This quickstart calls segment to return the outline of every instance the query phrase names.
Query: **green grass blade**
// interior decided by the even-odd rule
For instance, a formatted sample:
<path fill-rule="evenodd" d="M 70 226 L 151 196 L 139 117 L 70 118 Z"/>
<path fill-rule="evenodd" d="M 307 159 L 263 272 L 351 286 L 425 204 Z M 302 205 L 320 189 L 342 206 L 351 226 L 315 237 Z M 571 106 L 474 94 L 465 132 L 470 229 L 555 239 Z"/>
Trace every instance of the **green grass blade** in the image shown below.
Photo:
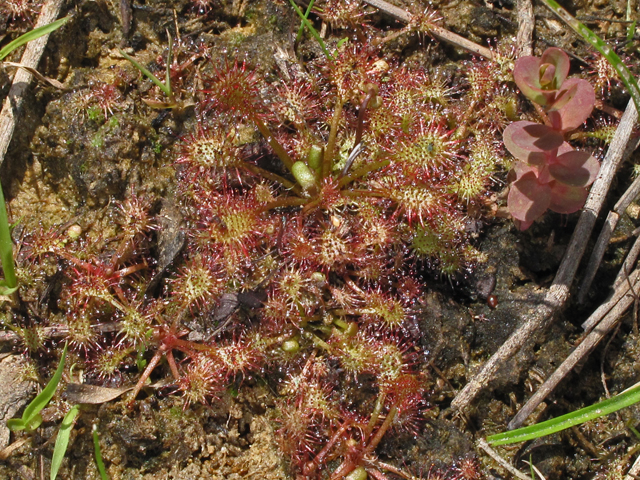
<path fill-rule="evenodd" d="M 20 36 L 8 44 L 0 50 L 0 62 L 14 50 L 28 42 L 50 33 L 59 28 L 68 21 L 71 17 L 65 17 L 46 25 L 34 29 Z"/>
<path fill-rule="evenodd" d="M 311 0 L 305 12 L 304 13 L 304 18 L 307 19 L 312 9 L 315 0 Z M 299 42 L 301 38 L 304 28 L 305 24 L 301 22 L 296 38 L 296 42 Z"/>
<path fill-rule="evenodd" d="M 157 86 L 169 97 L 171 97 L 171 88 L 162 83 L 159 79 L 143 66 L 132 57 L 127 54 L 123 50 L 119 49 L 119 51 L 123 57 L 127 59 L 131 63 L 142 73 L 148 78 Z"/>
<path fill-rule="evenodd" d="M 640 115 L 640 89 L 635 78 L 612 48 L 592 31 L 579 21 L 563 8 L 554 0 L 543 0 L 546 5 L 564 21 L 577 33 L 581 36 L 606 58 L 619 75 L 621 80 L 629 92 L 633 100 L 639 115 Z"/>
<path fill-rule="evenodd" d="M 620 394 L 608 399 L 590 406 L 538 424 L 490 436 L 487 438 L 487 442 L 495 446 L 525 441 L 537 438 L 557 432 L 593 419 L 601 417 L 617 411 L 623 408 L 634 404 L 640 402 L 640 384 L 639 384 Z"/>
<path fill-rule="evenodd" d="M 166 72 L 166 79 L 165 84 L 167 88 L 169 93 L 167 94 L 172 102 L 171 75 L 171 68 L 173 48 L 173 40 L 168 30 L 167 29 L 168 43 L 169 45 L 167 57 Z"/>
<path fill-rule="evenodd" d="M 79 405 L 75 405 L 66 414 L 59 429 L 55 444 L 51 463 L 50 480 L 55 480 L 68 446 L 70 435 L 75 420 L 79 413 Z"/>
<path fill-rule="evenodd" d="M 9 296 L 13 294 L 14 292 L 18 290 L 18 286 L 11 288 L 7 287 L 5 282 L 2 280 L 0 280 L 0 295 Z"/>
<path fill-rule="evenodd" d="M 304 25 L 310 32 L 318 42 L 325 55 L 329 60 L 333 61 L 335 59 L 328 50 L 323 40 L 320 35 L 317 31 L 305 16 L 304 14 L 296 4 L 294 0 L 288 0 L 293 7 L 301 19 L 301 20 Z"/>
<path fill-rule="evenodd" d="M 4 196 L 0 186 L 0 260 L 4 273 L 4 285 L 9 289 L 13 289 L 17 288 L 17 279 L 15 274 L 15 270 L 13 256 L 13 247 Z"/>
<path fill-rule="evenodd" d="M 42 391 L 25 409 L 22 416 L 22 421 L 26 428 L 31 425 L 34 418 L 36 418 L 51 400 L 61 379 L 67 352 L 67 343 L 65 345 L 61 359 L 55 373 L 46 386 Z"/>
<path fill-rule="evenodd" d="M 109 480 L 102 457 L 101 452 L 98 433 L 97 429 L 97 425 L 94 424 L 92 428 L 92 434 L 94 446 L 95 461 L 101 478 L 101 480 Z"/>

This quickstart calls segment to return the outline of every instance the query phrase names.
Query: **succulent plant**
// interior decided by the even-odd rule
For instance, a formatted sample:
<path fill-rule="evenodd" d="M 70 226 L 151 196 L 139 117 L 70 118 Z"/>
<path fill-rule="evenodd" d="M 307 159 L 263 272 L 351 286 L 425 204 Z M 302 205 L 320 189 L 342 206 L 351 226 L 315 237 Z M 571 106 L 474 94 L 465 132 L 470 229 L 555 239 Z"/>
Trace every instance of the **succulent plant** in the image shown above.
<path fill-rule="evenodd" d="M 512 167 L 515 179 L 512 183 L 508 198 L 508 210 L 518 222 L 520 229 L 525 230 L 548 209 L 560 213 L 572 213 L 583 207 L 588 192 L 586 188 L 594 181 L 599 170 L 599 162 L 588 153 L 574 150 L 564 139 L 566 133 L 576 129 L 589 117 L 595 103 L 595 93 L 590 83 L 582 79 L 567 79 L 569 68 L 569 57 L 560 49 L 548 48 L 540 58 L 530 56 L 522 57 L 515 63 L 514 79 L 523 94 L 541 107 L 546 115 L 545 125 L 529 121 L 518 121 L 511 124 L 504 130 L 503 139 L 505 147 L 517 160 Z"/>

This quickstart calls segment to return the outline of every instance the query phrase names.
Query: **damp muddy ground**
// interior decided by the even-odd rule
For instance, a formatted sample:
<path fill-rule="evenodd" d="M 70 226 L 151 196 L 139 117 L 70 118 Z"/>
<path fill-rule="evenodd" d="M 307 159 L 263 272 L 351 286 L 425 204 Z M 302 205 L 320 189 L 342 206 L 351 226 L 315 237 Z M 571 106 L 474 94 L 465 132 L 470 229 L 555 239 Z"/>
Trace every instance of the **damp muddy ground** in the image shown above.
<path fill-rule="evenodd" d="M 166 214 L 176 194 L 176 147 L 197 122 L 192 104 L 207 96 L 198 86 L 198 77 L 226 62 L 244 62 L 268 80 L 278 78 L 283 52 L 303 63 L 322 54 L 317 42 L 308 35 L 295 42 L 300 20 L 287 1 L 215 0 L 201 7 L 186 0 L 132 1 L 130 22 L 123 21 L 119 1 L 77 1 L 64 6 L 70 22 L 51 36 L 39 71 L 65 84 L 63 92 L 39 83 L 33 86 L 1 171 L 2 185 L 10 207 L 16 243 L 38 229 L 81 225 L 85 235 L 104 238 L 114 236 L 114 203 L 132 196 L 144 197 L 164 216 L 170 231 L 171 214 Z M 473 243 L 482 258 L 473 267 L 451 276 L 425 270 L 423 295 L 416 303 L 415 327 L 421 333 L 417 369 L 425 376 L 426 392 L 418 432 L 387 435 L 376 450 L 377 459 L 421 478 L 461 478 L 466 460 L 477 465 L 477 478 L 511 478 L 509 474 L 475 446 L 476 440 L 501 431 L 523 403 L 570 352 L 581 333 L 580 324 L 605 298 L 632 239 L 627 237 L 640 223 L 640 208 L 633 204 L 609 249 L 587 306 L 570 305 L 557 317 L 551 328 L 511 359 L 464 414 L 448 409 L 455 395 L 542 300 L 568 244 L 577 217 L 549 213 L 523 233 L 504 215 L 506 170 L 498 173 L 484 215 L 474 221 Z M 153 382 L 168 379 L 166 387 L 144 390 L 130 410 L 126 397 L 82 407 L 58 479 L 98 479 L 91 428 L 98 424 L 102 454 L 110 478 L 118 479 L 287 479 L 292 478 L 290 459 L 283 454 L 275 433 L 277 388 L 270 373 L 248 375 L 210 404 L 194 404 L 185 409 L 183 400 L 171 383 L 167 365 L 153 373 Z M 627 426 L 637 427 L 637 406 L 529 444 L 498 448 L 498 452 L 522 471 L 529 472 L 528 460 L 549 479 L 615 478 L 614 473 L 628 467 L 639 440 Z M 604 398 L 603 377 L 610 392 L 618 393 L 639 380 L 637 319 L 629 312 L 612 338 L 594 351 L 532 416 L 531 423 L 589 405 Z M 519 26 L 514 1 L 486 2 L 435 2 L 431 5 L 443 18 L 441 25 L 481 45 L 510 45 Z M 62 397 L 56 397 L 33 436 L 0 463 L 1 479 L 38 479 L 48 475 L 55 435 L 67 407 Z M 59 358 L 62 343 L 53 339 L 40 351 L 24 356 L 22 342 L 3 343 L 2 377 L 15 387 L 12 413 L 33 396 L 35 378 L 44 386 Z M 470 53 L 419 34 L 406 34 L 386 43 L 382 51 L 387 62 L 438 68 L 455 83 L 458 65 L 471 59 Z M 167 52 L 168 30 L 185 51 L 199 53 L 178 58 L 191 77 L 179 79 L 187 88 L 178 92 L 183 107 L 172 111 L 151 108 L 144 100 L 165 101 L 162 96 L 117 50 L 123 48 L 164 78 L 159 61 Z M 570 10 L 613 43 L 626 37 L 625 2 L 575 2 Z M 593 57 L 585 44 L 540 5 L 534 5 L 537 18 L 533 44 L 538 55 L 548 46 L 559 46 L 587 61 Z M 50 326 L 58 323 L 60 311 L 37 298 L 41 289 L 34 287 L 22 291 L 23 302 L 34 306 L 29 316 Z M 403 25 L 370 7 L 363 6 L 360 21 L 372 26 L 371 36 L 400 30 Z M 0 15 L 2 43 L 30 28 L 30 20 Z M 110 388 L 136 384 L 139 372 L 133 361 L 114 378 L 93 382 Z M 622 167 L 610 195 L 609 209 L 630 182 L 633 159 Z M 615 81 L 606 100 L 622 111 L 629 98 Z M 50 264 L 30 283 L 47 282 L 64 289 L 65 282 L 54 282 L 58 265 Z M 180 240 L 156 231 L 151 239 L 158 256 L 172 250 L 155 244 Z M 13 69 L 0 71 L 0 99 L 8 93 Z M 637 39 L 622 50 L 630 62 L 637 60 Z M 340 461 L 328 458 L 322 474 L 328 478 Z M 27 436 L 19 433 L 4 437 L 0 449 Z M 328 26 L 327 39 L 348 33 Z M 4 309 L 3 322 L 10 325 L 13 313 Z M 249 131 L 247 145 L 261 141 Z M 350 38 L 349 42 L 366 42 L 368 38 Z"/>

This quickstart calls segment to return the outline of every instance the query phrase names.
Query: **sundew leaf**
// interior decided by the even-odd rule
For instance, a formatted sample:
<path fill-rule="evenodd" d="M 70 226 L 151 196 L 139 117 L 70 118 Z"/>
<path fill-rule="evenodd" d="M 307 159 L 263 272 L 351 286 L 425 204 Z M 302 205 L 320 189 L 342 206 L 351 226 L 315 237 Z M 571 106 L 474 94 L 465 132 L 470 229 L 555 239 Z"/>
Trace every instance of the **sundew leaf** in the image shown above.
<path fill-rule="evenodd" d="M 50 480 L 55 480 L 68 446 L 70 435 L 75 420 L 79 413 L 80 409 L 80 405 L 74 405 L 64 417 L 57 436 L 52 457 L 50 475 Z"/>
<path fill-rule="evenodd" d="M 10 54 L 11 52 L 30 41 L 51 33 L 66 23 L 71 17 L 68 16 L 51 23 L 34 29 L 20 36 L 8 44 L 0 50 L 0 61 Z"/>
<path fill-rule="evenodd" d="M 51 400 L 61 379 L 67 352 L 68 345 L 65 344 L 60 362 L 53 376 L 45 387 L 25 409 L 21 419 L 12 419 L 7 421 L 7 425 L 11 431 L 24 430 L 31 431 L 38 427 L 41 422 L 40 413 Z"/>

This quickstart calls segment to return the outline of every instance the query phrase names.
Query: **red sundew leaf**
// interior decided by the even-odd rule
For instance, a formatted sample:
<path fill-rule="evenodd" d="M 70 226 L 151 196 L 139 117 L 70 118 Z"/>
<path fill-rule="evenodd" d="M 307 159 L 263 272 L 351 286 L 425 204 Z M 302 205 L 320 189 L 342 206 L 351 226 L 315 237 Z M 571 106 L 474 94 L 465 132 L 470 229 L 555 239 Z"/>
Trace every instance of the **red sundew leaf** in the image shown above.
<path fill-rule="evenodd" d="M 557 149 L 562 145 L 564 141 L 562 135 L 558 132 L 547 126 L 533 122 L 527 121 L 519 121 L 511 124 L 503 131 L 503 139 L 505 146 L 514 157 L 530 164 L 537 165 L 547 162 L 547 153 Z"/>
<path fill-rule="evenodd" d="M 584 206 L 588 193 L 587 188 L 569 186 L 559 182 L 552 182 L 551 187 L 551 201 L 549 207 L 549 209 L 555 212 L 563 214 L 568 214 L 573 213 L 579 210 Z"/>
<path fill-rule="evenodd" d="M 559 155 L 553 163 L 549 165 L 549 172 L 554 179 L 566 185 L 576 187 L 585 187 L 593 183 L 599 171 L 600 165 L 598 161 L 587 152 L 575 150 Z"/>
<path fill-rule="evenodd" d="M 551 202 L 551 188 L 549 184 L 540 184 L 534 172 L 529 172 L 513 183 L 509 192 L 507 203 L 509 212 L 517 219 L 524 222 L 531 222 L 540 217 L 547 209 Z"/>
<path fill-rule="evenodd" d="M 572 78 L 565 81 L 563 85 L 558 98 L 548 113 L 549 120 L 554 128 L 565 132 L 573 130 L 582 125 L 591 114 L 595 104 L 595 91 L 588 81 L 581 79 Z"/>

